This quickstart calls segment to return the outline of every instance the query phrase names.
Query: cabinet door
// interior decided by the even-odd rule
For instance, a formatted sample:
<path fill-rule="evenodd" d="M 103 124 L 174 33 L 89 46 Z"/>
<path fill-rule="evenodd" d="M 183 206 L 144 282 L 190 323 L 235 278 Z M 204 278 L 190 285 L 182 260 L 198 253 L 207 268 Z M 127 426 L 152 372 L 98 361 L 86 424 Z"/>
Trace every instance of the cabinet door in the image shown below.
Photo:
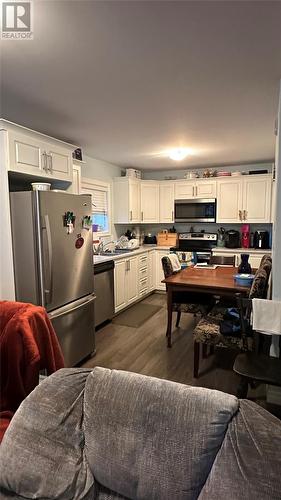
<path fill-rule="evenodd" d="M 48 169 L 50 173 L 54 178 L 63 180 L 67 180 L 72 181 L 72 157 L 71 153 L 68 149 L 58 146 L 49 146 L 47 151 Z"/>
<path fill-rule="evenodd" d="M 140 183 L 137 181 L 130 180 L 128 185 L 129 187 L 129 217 L 128 222 L 136 223 L 140 222 Z"/>
<path fill-rule="evenodd" d="M 148 181 L 149 182 L 141 182 L 141 222 L 150 223 L 159 221 L 159 184 Z"/>
<path fill-rule="evenodd" d="M 16 134 L 9 132 L 9 170 L 30 174 L 43 177 L 47 176 L 47 158 L 45 148 L 45 144 L 33 138 L 20 134 Z"/>
<path fill-rule="evenodd" d="M 154 250 L 155 251 L 150 251 L 148 257 L 148 289 L 149 291 L 153 291 L 155 289 L 156 283 L 156 274 L 155 257 L 156 251 Z"/>
<path fill-rule="evenodd" d="M 164 290 L 165 292 L 166 288 L 165 283 L 161 283 L 161 282 L 164 278 L 164 274 L 162 266 L 162 262 L 161 260 L 163 256 L 165 256 L 169 255 L 169 251 L 156 251 L 158 250 L 155 251 L 156 256 L 155 260 L 156 262 L 156 289 L 159 290 Z"/>
<path fill-rule="evenodd" d="M 126 260 L 115 260 L 114 279 L 114 286 L 115 308 L 115 312 L 117 312 L 126 306 L 126 283 L 127 273 L 126 269 L 127 267 Z"/>
<path fill-rule="evenodd" d="M 138 256 L 134 256 L 126 261 L 126 278 L 127 304 L 129 304 L 137 300 L 138 296 Z"/>
<path fill-rule="evenodd" d="M 242 206 L 242 180 L 231 180 L 222 180 L 218 179 L 217 184 L 217 213 L 216 222 L 221 223 L 234 223 L 241 222 Z"/>
<path fill-rule="evenodd" d="M 176 182 L 175 185 L 175 199 L 189 199 L 194 197 L 195 193 L 195 183 L 192 181 L 184 181 L 182 182 Z"/>
<path fill-rule="evenodd" d="M 198 198 L 215 198 L 216 196 L 216 188 L 217 184 L 216 180 L 206 180 L 208 179 L 200 181 L 196 181 L 195 190 L 195 197 Z"/>
<path fill-rule="evenodd" d="M 254 269 L 258 269 L 260 265 L 261 260 L 263 255 L 261 254 L 250 254 L 249 258 L 249 262 L 253 270 Z"/>
<path fill-rule="evenodd" d="M 159 188 L 159 209 L 160 213 L 159 215 L 161 223 L 165 223 L 174 222 L 174 183 L 160 183 Z"/>
<path fill-rule="evenodd" d="M 271 222 L 271 189 L 272 181 L 270 177 L 264 178 L 257 176 L 249 176 L 243 179 L 244 184 L 243 187 L 243 220 L 250 223 L 267 223 Z"/>

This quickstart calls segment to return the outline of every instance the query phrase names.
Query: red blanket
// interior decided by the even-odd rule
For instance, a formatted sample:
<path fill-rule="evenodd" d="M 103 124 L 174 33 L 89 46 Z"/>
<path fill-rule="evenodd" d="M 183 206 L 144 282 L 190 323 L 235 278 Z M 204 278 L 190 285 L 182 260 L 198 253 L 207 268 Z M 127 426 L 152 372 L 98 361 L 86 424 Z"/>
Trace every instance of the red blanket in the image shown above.
<path fill-rule="evenodd" d="M 44 308 L 30 304 L 17 302 L 0 301 L 0 417 L 0 443 L 13 415 L 23 400 L 36 386 L 39 382 L 39 370 L 46 369 L 48 375 L 64 367 L 64 359 L 55 332 Z"/>

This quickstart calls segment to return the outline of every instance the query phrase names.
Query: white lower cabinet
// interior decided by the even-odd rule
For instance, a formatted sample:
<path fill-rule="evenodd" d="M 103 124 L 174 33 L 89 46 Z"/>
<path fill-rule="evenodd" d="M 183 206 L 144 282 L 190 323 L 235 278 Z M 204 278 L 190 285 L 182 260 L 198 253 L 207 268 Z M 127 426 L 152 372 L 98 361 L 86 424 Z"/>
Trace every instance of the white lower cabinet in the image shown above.
<path fill-rule="evenodd" d="M 155 260 L 156 281 L 156 290 L 164 290 L 165 292 L 166 288 L 165 283 L 161 283 L 164 278 L 164 274 L 162 266 L 162 257 L 169 255 L 170 252 L 168 248 L 167 250 L 162 250 L 156 251 Z"/>
<path fill-rule="evenodd" d="M 237 267 L 240 265 L 241 261 L 241 253 L 245 253 L 249 254 L 249 262 L 251 266 L 253 269 L 257 269 L 259 266 L 263 255 L 267 254 L 269 252 L 261 253 L 252 253 L 246 249 L 245 250 L 245 251 L 240 253 L 234 251 L 233 253 L 231 252 L 217 252 L 215 251 L 211 254 L 214 256 L 235 256 L 235 266 Z"/>
<path fill-rule="evenodd" d="M 117 312 L 138 299 L 139 292 L 138 283 L 138 255 L 125 259 L 115 261 L 114 280 L 115 309 L 115 312 Z"/>

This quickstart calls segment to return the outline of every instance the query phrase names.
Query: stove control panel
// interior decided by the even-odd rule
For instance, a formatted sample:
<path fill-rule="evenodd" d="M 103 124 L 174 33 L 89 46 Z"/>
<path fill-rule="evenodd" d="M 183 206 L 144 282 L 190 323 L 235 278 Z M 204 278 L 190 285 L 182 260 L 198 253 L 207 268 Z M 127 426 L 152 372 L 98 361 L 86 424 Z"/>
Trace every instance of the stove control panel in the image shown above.
<path fill-rule="evenodd" d="M 209 241 L 216 242 L 217 240 L 217 234 L 215 233 L 203 233 L 197 232 L 199 233 L 194 232 L 192 233 L 188 232 L 190 233 L 180 233 L 179 236 L 179 240 L 184 240 L 203 241 Z"/>

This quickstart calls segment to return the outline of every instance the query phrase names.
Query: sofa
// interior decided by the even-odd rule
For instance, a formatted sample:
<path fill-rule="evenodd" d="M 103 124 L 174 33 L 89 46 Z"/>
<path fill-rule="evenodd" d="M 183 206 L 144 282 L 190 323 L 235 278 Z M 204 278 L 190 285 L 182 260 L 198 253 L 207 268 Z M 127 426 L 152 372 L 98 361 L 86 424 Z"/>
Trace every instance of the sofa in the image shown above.
<path fill-rule="evenodd" d="M 14 416 L 0 447 L 0 498 L 4 500 L 12 498 L 74 500 L 99 500 L 136 499 L 140 500 L 223 499 L 250 499 L 261 500 L 281 498 L 281 422 L 256 404 L 247 400 L 239 400 L 234 396 L 217 391 L 189 386 L 137 374 L 97 367 L 92 370 L 82 369 L 62 369 L 48 377 L 24 400 Z"/>

